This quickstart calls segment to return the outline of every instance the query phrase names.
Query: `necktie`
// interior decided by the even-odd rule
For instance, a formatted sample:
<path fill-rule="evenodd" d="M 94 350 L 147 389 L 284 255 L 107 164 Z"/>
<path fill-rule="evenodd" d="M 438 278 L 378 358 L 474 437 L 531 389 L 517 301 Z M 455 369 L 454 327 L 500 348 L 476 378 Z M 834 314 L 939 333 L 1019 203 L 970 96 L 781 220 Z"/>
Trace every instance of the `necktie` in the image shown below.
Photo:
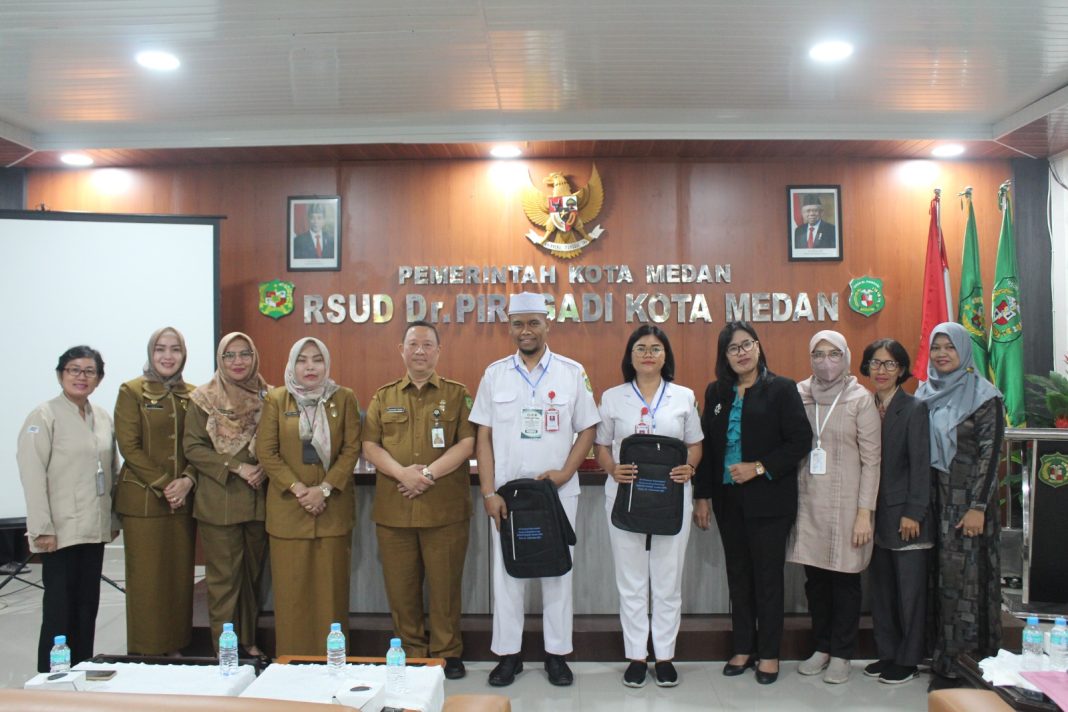
<path fill-rule="evenodd" d="M 322 246 L 320 236 L 319 234 L 315 234 L 315 245 L 317 257 L 322 257 Z M 811 247 L 811 227 L 810 230 L 810 236 L 809 241 Z"/>
<path fill-rule="evenodd" d="M 808 233 L 807 244 L 808 249 L 812 249 L 814 246 L 814 226 L 810 225 L 808 229 Z"/>

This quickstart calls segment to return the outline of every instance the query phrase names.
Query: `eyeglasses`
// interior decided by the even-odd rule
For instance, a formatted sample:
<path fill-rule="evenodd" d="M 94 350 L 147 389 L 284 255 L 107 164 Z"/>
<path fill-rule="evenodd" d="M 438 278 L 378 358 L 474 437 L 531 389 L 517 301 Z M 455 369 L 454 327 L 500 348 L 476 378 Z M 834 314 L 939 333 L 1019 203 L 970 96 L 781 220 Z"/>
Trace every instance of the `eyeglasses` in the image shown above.
<path fill-rule="evenodd" d="M 243 360 L 251 360 L 255 354 L 250 350 L 244 350 L 240 352 L 225 351 L 222 355 L 222 360 L 229 362 L 233 361 L 239 357 Z"/>
<path fill-rule="evenodd" d="M 639 356 L 650 355 L 654 357 L 658 357 L 664 354 L 665 350 L 663 346 L 656 345 L 649 347 L 642 345 L 637 345 L 632 349 L 633 353 Z"/>
<path fill-rule="evenodd" d="M 814 362 L 821 362 L 826 359 L 833 363 L 837 363 L 843 358 L 844 354 L 842 351 L 834 350 L 829 352 L 815 351 L 811 353 L 811 360 Z"/>
<path fill-rule="evenodd" d="M 733 344 L 727 347 L 726 352 L 729 356 L 736 356 L 742 353 L 748 353 L 752 351 L 755 345 L 760 342 L 754 340 L 746 340 L 737 344 Z"/>
<path fill-rule="evenodd" d="M 63 370 L 69 375 L 74 378 L 84 376 L 89 379 L 93 379 L 97 377 L 98 371 L 93 368 L 84 369 L 76 367 L 65 367 Z"/>
<path fill-rule="evenodd" d="M 900 364 L 893 360 L 887 360 L 883 361 L 876 359 L 872 359 L 868 361 L 869 369 L 873 372 L 881 368 L 890 374 L 898 371 Z"/>

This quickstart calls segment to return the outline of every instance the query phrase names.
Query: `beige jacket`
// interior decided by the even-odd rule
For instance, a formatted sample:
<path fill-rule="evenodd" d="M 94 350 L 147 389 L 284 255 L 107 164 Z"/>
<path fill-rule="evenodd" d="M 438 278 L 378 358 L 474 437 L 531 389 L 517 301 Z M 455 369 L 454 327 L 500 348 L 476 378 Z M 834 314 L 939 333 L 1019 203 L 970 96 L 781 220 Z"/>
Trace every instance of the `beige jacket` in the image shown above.
<path fill-rule="evenodd" d="M 867 568 L 872 552 L 872 541 L 859 548 L 852 545 L 853 528 L 859 507 L 875 512 L 880 477 L 881 455 L 881 421 L 871 393 L 853 379 L 829 417 L 822 434 L 821 446 L 826 451 L 827 473 L 822 475 L 810 474 L 808 457 L 803 459 L 799 471 L 799 500 L 797 520 L 789 540 L 787 560 L 836 572 L 857 573 Z M 816 445 L 816 415 L 806 380 L 798 385 L 813 432 L 812 447 Z M 827 417 L 828 406 L 820 406 L 820 421 Z"/>
<path fill-rule="evenodd" d="M 83 420 L 76 405 L 62 394 L 31 411 L 18 434 L 17 463 L 26 501 L 28 536 L 31 550 L 37 552 L 34 542 L 37 536 L 54 535 L 57 539 L 57 549 L 79 544 L 111 542 L 111 531 L 119 529 L 118 518 L 112 513 L 112 496 L 118 464 L 111 418 L 107 411 L 91 404 L 89 416 Z M 102 471 L 102 483 L 98 492 L 98 469 Z"/>

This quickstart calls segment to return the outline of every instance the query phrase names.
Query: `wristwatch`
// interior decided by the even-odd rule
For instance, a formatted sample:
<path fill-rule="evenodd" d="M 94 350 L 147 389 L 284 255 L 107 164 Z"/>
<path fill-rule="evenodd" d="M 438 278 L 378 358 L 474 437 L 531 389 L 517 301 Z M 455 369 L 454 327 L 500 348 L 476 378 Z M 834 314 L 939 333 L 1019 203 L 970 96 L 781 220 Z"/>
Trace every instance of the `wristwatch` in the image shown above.
<path fill-rule="evenodd" d="M 766 474 L 766 469 L 760 461 L 756 461 L 755 464 L 755 471 L 758 476 L 762 476 Z"/>
<path fill-rule="evenodd" d="M 421 473 L 423 477 L 432 482 L 434 482 L 435 478 L 428 465 L 422 469 Z"/>
<path fill-rule="evenodd" d="M 319 487 L 323 495 L 324 499 L 330 497 L 332 491 L 332 487 L 328 484 L 324 483 L 319 486 Z"/>

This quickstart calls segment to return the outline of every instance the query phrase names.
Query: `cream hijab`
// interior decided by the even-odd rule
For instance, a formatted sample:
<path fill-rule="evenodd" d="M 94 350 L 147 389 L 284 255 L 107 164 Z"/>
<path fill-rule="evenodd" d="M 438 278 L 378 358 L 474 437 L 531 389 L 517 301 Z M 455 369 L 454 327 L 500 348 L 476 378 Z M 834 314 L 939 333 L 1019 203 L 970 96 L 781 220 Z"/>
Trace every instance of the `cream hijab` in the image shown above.
<path fill-rule="evenodd" d="M 222 338 L 217 349 L 217 361 L 219 365 L 211 381 L 197 388 L 192 395 L 193 402 L 207 413 L 207 432 L 217 452 L 234 455 L 252 443 L 261 414 L 263 398 L 269 386 L 259 373 L 259 355 L 253 340 L 243 332 L 232 332 Z M 230 343 L 239 338 L 246 340 L 253 354 L 252 365 L 246 378 L 241 381 L 236 381 L 227 376 L 221 364 Z"/>
<path fill-rule="evenodd" d="M 813 376 L 806 381 L 808 389 L 801 389 L 802 400 L 807 404 L 817 403 L 821 405 L 830 405 L 836 397 L 857 382 L 856 378 L 849 373 L 851 354 L 845 338 L 841 333 L 831 330 L 823 330 L 816 333 L 809 341 L 809 353 L 813 351 L 820 342 L 825 341 L 844 353 L 842 359 L 836 363 L 826 359 L 819 364 L 812 364 Z"/>
<path fill-rule="evenodd" d="M 310 440 L 325 469 L 329 469 L 331 462 L 331 441 L 329 424 L 324 403 L 340 388 L 329 376 L 330 368 L 330 354 L 324 343 L 314 337 L 305 337 L 295 342 L 291 348 L 284 376 L 286 389 L 294 398 L 300 410 L 299 431 L 301 440 L 306 441 Z M 324 365 L 323 379 L 313 388 L 307 388 L 299 383 L 295 373 L 297 359 L 302 349 L 309 343 L 314 344 L 323 357 Z"/>

